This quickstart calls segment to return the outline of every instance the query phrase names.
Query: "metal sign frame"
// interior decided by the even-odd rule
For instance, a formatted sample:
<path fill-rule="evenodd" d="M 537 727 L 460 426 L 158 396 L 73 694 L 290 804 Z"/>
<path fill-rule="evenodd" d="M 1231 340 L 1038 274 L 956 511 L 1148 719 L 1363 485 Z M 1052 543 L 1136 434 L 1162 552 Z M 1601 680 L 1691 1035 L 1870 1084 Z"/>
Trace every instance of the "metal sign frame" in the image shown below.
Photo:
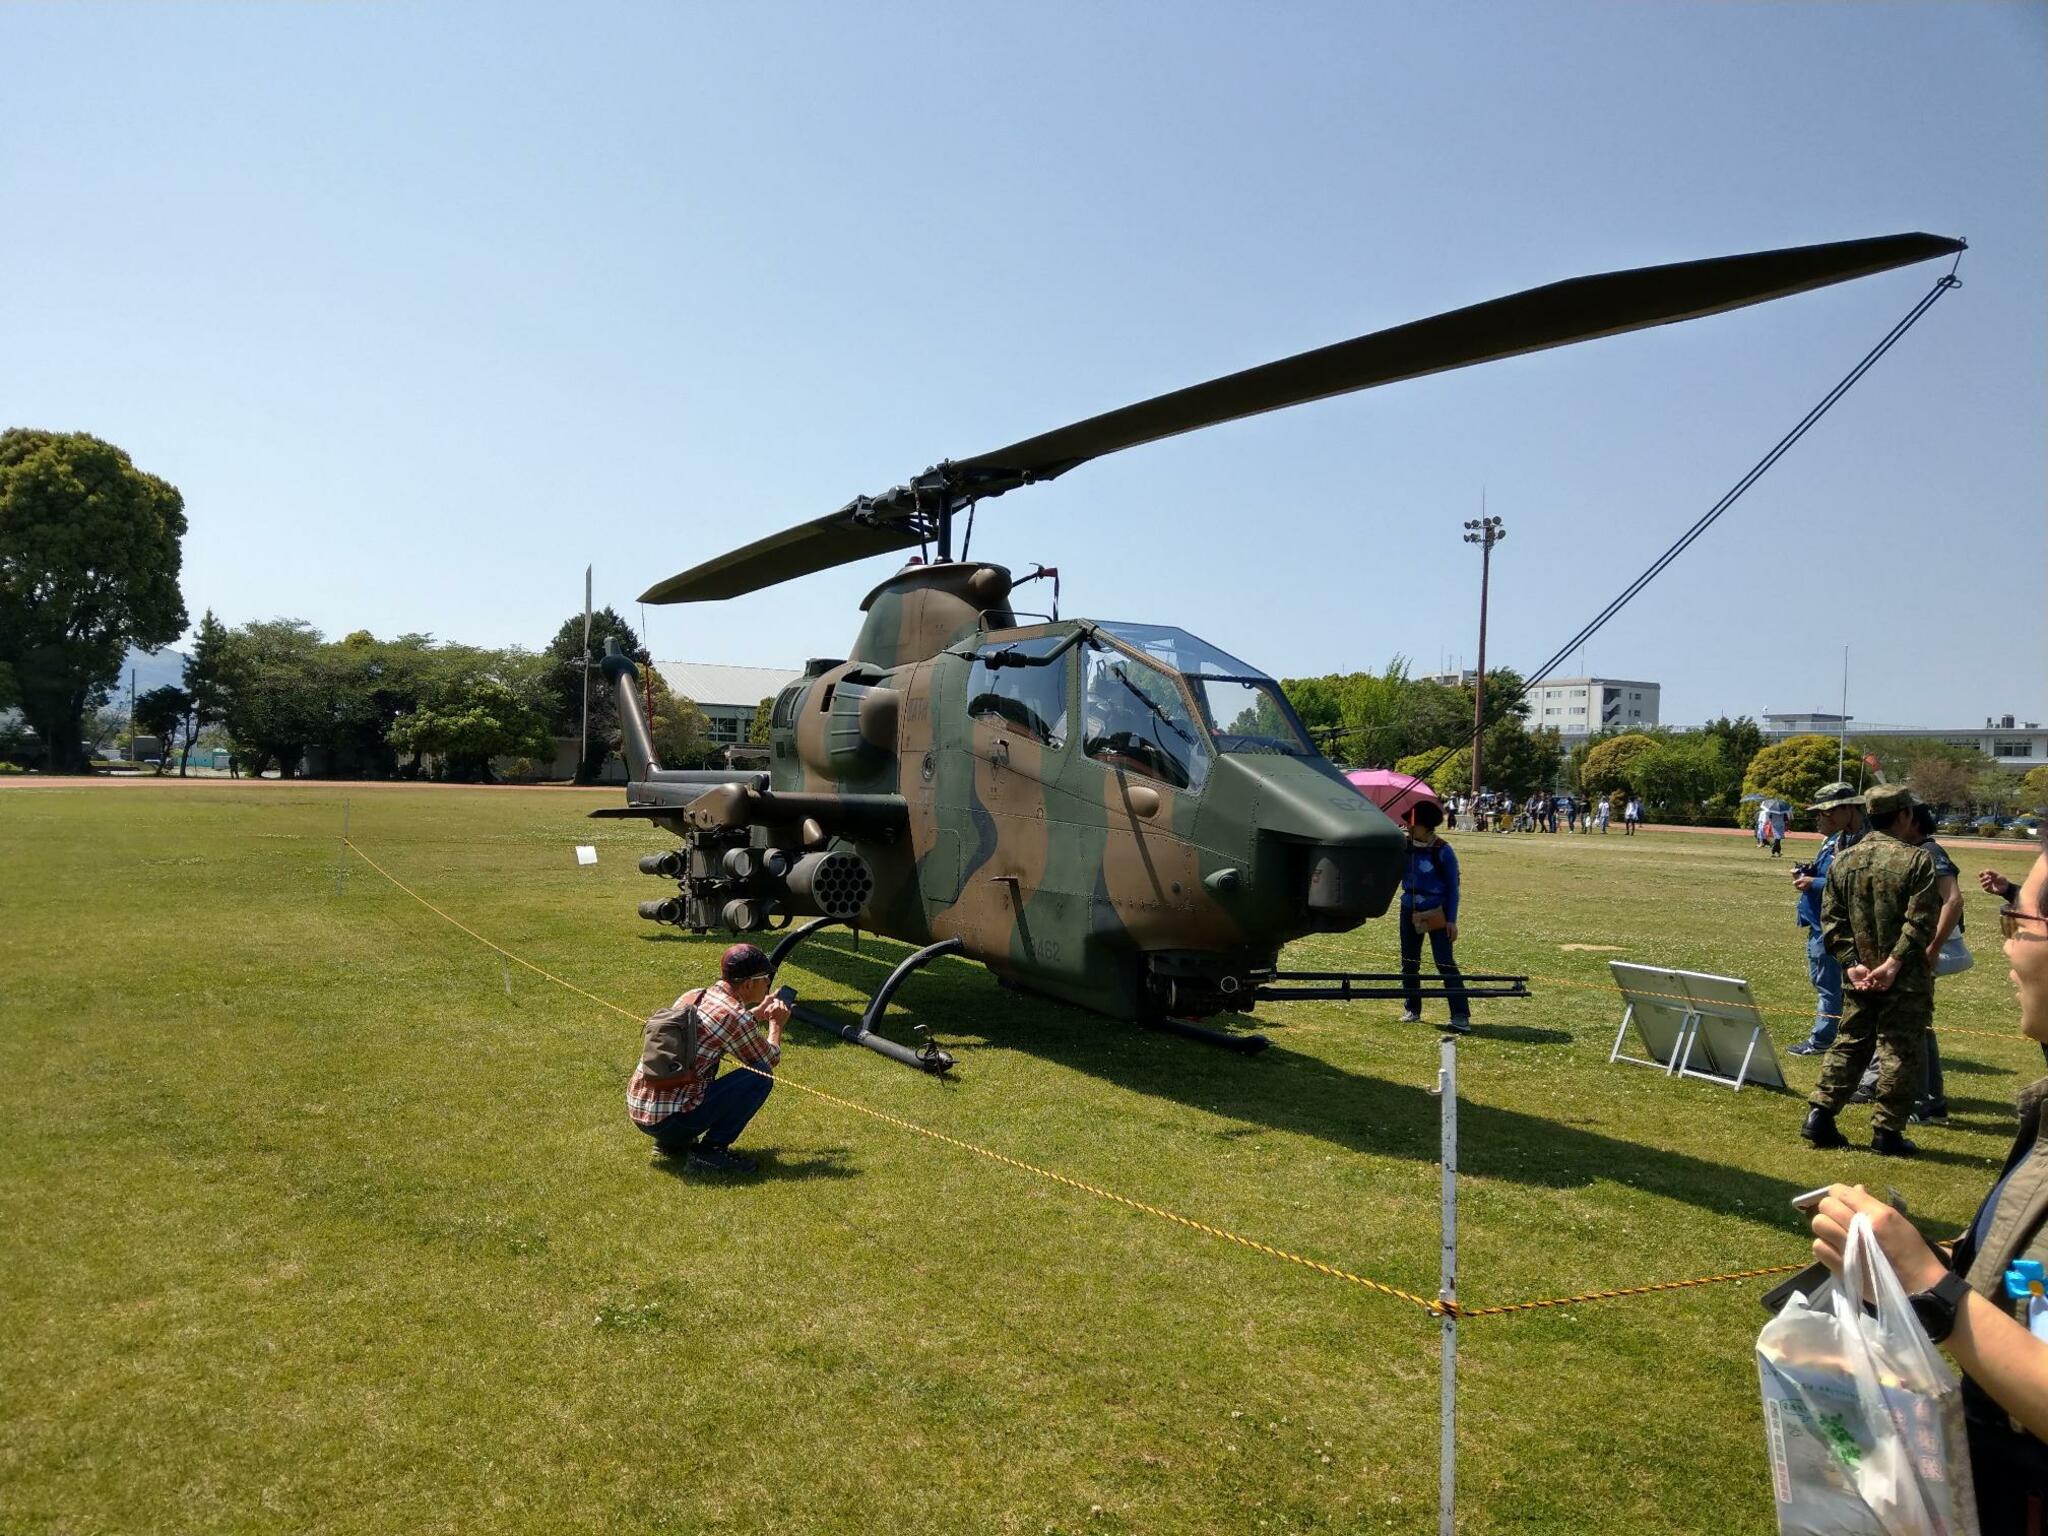
<path fill-rule="evenodd" d="M 1738 1091 L 1747 1083 L 1782 1090 L 1787 1089 L 1764 1019 L 1745 979 L 1611 960 L 1610 972 L 1627 1005 L 1608 1060 L 1663 1068 L 1665 1075 L 1714 1082 Z M 1632 1024 L 1650 1057 L 1625 1055 L 1624 1048 Z"/>

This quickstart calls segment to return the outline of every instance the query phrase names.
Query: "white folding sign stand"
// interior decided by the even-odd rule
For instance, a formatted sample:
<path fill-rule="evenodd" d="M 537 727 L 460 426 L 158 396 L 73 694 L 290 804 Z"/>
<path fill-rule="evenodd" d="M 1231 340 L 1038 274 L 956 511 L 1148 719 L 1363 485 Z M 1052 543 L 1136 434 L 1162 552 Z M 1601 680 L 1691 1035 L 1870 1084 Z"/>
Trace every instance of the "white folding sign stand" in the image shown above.
<path fill-rule="evenodd" d="M 1782 1089 L 1786 1087 L 1767 1028 L 1745 979 L 1610 961 L 1611 972 L 1627 1006 L 1609 1059 L 1662 1068 L 1667 1076 L 1686 1077 L 1719 1083 L 1737 1091 L 1747 1083 Z M 1649 1059 L 1623 1053 L 1631 1024 L 1650 1054 Z"/>

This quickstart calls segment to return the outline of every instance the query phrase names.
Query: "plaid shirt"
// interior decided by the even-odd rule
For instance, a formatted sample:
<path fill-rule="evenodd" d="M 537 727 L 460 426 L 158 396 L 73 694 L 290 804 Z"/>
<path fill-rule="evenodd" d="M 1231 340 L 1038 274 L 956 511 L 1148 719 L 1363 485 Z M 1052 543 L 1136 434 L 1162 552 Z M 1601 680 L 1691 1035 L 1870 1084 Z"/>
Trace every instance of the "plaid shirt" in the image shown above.
<path fill-rule="evenodd" d="M 677 1079 L 649 1080 L 637 1066 L 625 1095 L 630 1118 L 642 1125 L 654 1125 L 674 1114 L 688 1111 L 701 1104 L 727 1050 L 751 1066 L 770 1072 L 779 1063 L 779 1048 L 771 1043 L 751 1012 L 742 1006 L 723 980 L 706 989 L 695 1005 L 701 1022 L 691 1071 Z M 691 994 L 677 998 L 677 1006 Z"/>

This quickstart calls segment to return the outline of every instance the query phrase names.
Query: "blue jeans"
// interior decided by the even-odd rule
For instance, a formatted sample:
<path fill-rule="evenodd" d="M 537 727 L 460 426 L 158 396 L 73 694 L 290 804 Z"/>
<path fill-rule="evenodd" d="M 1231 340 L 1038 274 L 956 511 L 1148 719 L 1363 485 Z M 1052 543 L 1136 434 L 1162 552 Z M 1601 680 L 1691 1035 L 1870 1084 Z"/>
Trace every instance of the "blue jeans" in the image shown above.
<path fill-rule="evenodd" d="M 767 1099 L 774 1083 L 771 1074 L 736 1068 L 715 1079 L 702 1101 L 693 1109 L 672 1114 L 653 1125 L 640 1125 L 640 1129 L 653 1137 L 662 1152 L 684 1151 L 701 1138 L 703 1146 L 727 1148 L 742 1132 Z"/>
<path fill-rule="evenodd" d="M 1453 1020 L 1469 1021 L 1469 1002 L 1461 984 L 1461 974 L 1454 960 L 1454 945 L 1446 930 L 1438 929 L 1428 934 L 1434 964 L 1447 986 L 1450 1015 Z M 1420 958 L 1423 935 L 1416 930 L 1408 910 L 1400 913 L 1399 929 L 1404 1001 L 1408 1011 L 1419 1013 L 1422 1001 L 1420 989 Z"/>
<path fill-rule="evenodd" d="M 1808 1039 L 1815 1046 L 1826 1048 L 1834 1042 L 1843 1005 L 1843 980 L 1840 965 L 1824 948 L 1818 930 L 1809 930 L 1807 944 L 1810 980 L 1818 996 L 1815 1021 Z"/>

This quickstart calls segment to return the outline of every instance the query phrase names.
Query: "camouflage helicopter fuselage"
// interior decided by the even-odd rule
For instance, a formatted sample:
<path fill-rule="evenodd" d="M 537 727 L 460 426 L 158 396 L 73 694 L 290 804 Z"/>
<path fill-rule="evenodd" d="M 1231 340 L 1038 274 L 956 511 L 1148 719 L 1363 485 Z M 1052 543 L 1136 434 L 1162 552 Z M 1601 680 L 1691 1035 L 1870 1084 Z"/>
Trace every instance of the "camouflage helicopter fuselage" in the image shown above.
<path fill-rule="evenodd" d="M 683 899 L 661 915 L 704 928 L 714 910 L 741 932 L 821 911 L 917 946 L 949 939 L 1007 981 L 1117 1018 L 1196 1017 L 1251 1007 L 1253 989 L 1289 940 L 1314 931 L 1343 931 L 1387 909 L 1404 860 L 1402 832 L 1311 747 L 1270 679 L 1220 684 L 1277 734 L 1250 747 L 1216 729 L 1200 678 L 1192 682 L 1125 638 L 1140 628 L 1076 620 L 1021 623 L 1009 607 L 1010 575 L 999 566 L 952 563 L 910 566 L 872 592 L 851 658 L 813 666 L 774 701 L 769 774 L 710 785 L 634 774 L 636 812 L 685 833 L 755 850 L 734 861 L 686 850 L 659 873 L 681 872 Z M 693 905 L 688 871 L 745 866 L 751 859 L 784 866 L 786 876 L 756 874 L 752 888 L 707 882 Z M 820 884 L 821 852 L 843 861 L 829 891 Z"/>

